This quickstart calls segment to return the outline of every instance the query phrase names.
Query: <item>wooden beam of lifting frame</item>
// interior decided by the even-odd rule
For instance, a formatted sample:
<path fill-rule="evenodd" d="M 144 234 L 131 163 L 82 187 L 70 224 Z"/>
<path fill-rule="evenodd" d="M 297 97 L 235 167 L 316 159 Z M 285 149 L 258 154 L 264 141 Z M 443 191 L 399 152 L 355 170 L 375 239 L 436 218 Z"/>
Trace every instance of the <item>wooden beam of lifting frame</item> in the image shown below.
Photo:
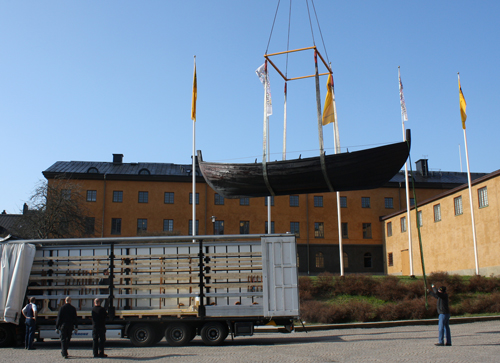
<path fill-rule="evenodd" d="M 315 45 L 311 47 L 303 48 L 292 50 L 281 52 L 269 54 L 265 54 L 264 56 L 266 59 L 273 67 L 282 77 L 285 81 L 289 81 L 308 78 L 315 77 L 315 74 L 307 76 L 296 77 L 292 78 L 286 78 L 285 76 L 279 69 L 271 60 L 270 57 L 273 56 L 296 52 L 301 51 L 314 49 L 325 66 L 329 71 L 330 72 L 318 74 L 320 75 L 319 76 L 327 75 L 331 73 L 331 71 L 328 65 L 322 56 L 317 49 Z"/>

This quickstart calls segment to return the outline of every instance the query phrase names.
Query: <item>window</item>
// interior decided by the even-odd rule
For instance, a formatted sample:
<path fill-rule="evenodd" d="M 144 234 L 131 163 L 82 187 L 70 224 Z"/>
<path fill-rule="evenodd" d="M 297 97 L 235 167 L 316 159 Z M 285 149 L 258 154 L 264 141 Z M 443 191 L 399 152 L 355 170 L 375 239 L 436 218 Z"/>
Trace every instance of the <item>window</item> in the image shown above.
<path fill-rule="evenodd" d="M 163 222 L 163 231 L 166 232 L 172 232 L 173 230 L 173 222 L 175 222 L 171 219 L 164 219 Z"/>
<path fill-rule="evenodd" d="M 148 203 L 148 192 L 146 191 L 139 191 L 138 196 L 138 202 L 141 203 Z"/>
<path fill-rule="evenodd" d="M 224 197 L 220 195 L 217 193 L 216 192 L 214 197 L 215 199 L 214 201 L 215 205 L 224 205 Z"/>
<path fill-rule="evenodd" d="M 349 238 L 348 235 L 348 224 L 347 222 L 343 222 L 341 225 L 342 233 L 342 238 Z"/>
<path fill-rule="evenodd" d="M 269 233 L 275 233 L 275 222 L 273 221 L 271 221 L 271 232 Z M 267 235 L 268 231 L 268 221 L 266 221 L 265 224 L 265 232 Z"/>
<path fill-rule="evenodd" d="M 188 233 L 188 235 L 192 235 L 193 225 L 192 220 L 193 219 L 189 220 Z M 199 220 L 196 220 L 196 227 L 195 235 L 198 235 L 199 233 Z"/>
<path fill-rule="evenodd" d="M 372 257 L 371 253 L 365 253 L 364 256 L 364 267 L 367 268 L 371 268 L 372 266 Z"/>
<path fill-rule="evenodd" d="M 323 207 L 323 196 L 314 196 L 314 207 Z"/>
<path fill-rule="evenodd" d="M 436 204 L 438 205 L 434 205 L 434 222 L 438 222 L 441 221 L 441 213 L 440 204 Z"/>
<path fill-rule="evenodd" d="M 317 252 L 315 258 L 316 256 L 316 259 L 315 264 L 316 268 L 324 268 L 324 256 L 322 252 Z"/>
<path fill-rule="evenodd" d="M 463 213 L 462 198 L 461 196 L 454 198 L 454 206 L 455 216 L 464 214 Z"/>
<path fill-rule="evenodd" d="M 478 196 L 479 204 L 479 208 L 483 208 L 488 206 L 488 198 L 487 187 L 483 187 L 483 188 L 478 189 Z"/>
<path fill-rule="evenodd" d="M 400 220 L 401 230 L 402 233 L 406 232 L 406 217 L 402 217 Z"/>
<path fill-rule="evenodd" d="M 362 197 L 361 200 L 362 208 L 370 208 L 370 197 Z"/>
<path fill-rule="evenodd" d="M 392 253 L 388 253 L 388 264 L 389 266 L 393 266 L 393 253 L 391 252 Z"/>
<path fill-rule="evenodd" d="M 299 229 L 300 223 L 298 222 L 290 222 L 290 233 L 295 234 L 297 237 L 300 236 L 300 227 Z"/>
<path fill-rule="evenodd" d="M 340 202 L 341 208 L 347 208 L 347 197 L 345 196 L 341 196 L 340 198 Z"/>
<path fill-rule="evenodd" d="M 115 203 L 122 203 L 123 201 L 123 191 L 113 191 L 113 200 L 111 200 Z"/>
<path fill-rule="evenodd" d="M 315 222 L 314 225 L 314 234 L 315 238 L 324 238 L 324 223 L 322 222 Z"/>
<path fill-rule="evenodd" d="M 93 235 L 95 231 L 95 218 L 93 217 L 86 217 L 85 220 L 85 234 L 88 235 Z"/>
<path fill-rule="evenodd" d="M 387 197 L 383 200 L 385 200 L 385 208 L 387 209 L 391 209 L 395 208 L 393 206 L 393 198 L 391 197 Z"/>
<path fill-rule="evenodd" d="M 290 195 L 290 206 L 293 207 L 299 207 L 299 196 L 295 195 Z"/>
<path fill-rule="evenodd" d="M 96 202 L 97 196 L 97 191 L 95 190 L 87 190 L 87 194 L 86 199 L 87 202 Z"/>
<path fill-rule="evenodd" d="M 387 225 L 387 236 L 390 237 L 392 236 L 392 222 L 388 222 Z"/>
<path fill-rule="evenodd" d="M 371 223 L 364 223 L 362 224 L 363 228 L 363 238 L 366 239 L 370 239 L 372 238 L 372 234 Z"/>
<path fill-rule="evenodd" d="M 98 173 L 98 169 L 95 167 L 90 167 L 87 171 L 87 173 L 94 173 L 92 174 Z"/>
<path fill-rule="evenodd" d="M 61 191 L 61 195 L 62 199 L 66 200 L 70 200 L 71 198 L 71 190 L 69 189 L 64 189 L 62 190 Z"/>
<path fill-rule="evenodd" d="M 137 233 L 138 235 L 147 231 L 147 219 L 138 219 L 137 222 Z"/>
<path fill-rule="evenodd" d="M 245 198 L 240 198 L 240 205 L 243 206 L 249 206 L 249 198 L 247 197 L 243 197 Z"/>
<path fill-rule="evenodd" d="M 414 198 L 410 198 L 410 206 L 414 206 L 415 204 L 415 199 Z"/>
<path fill-rule="evenodd" d="M 271 198 L 271 206 L 274 206 L 274 196 L 269 197 Z M 268 206 L 268 197 L 266 197 L 264 198 L 265 202 L 265 206 Z"/>
<path fill-rule="evenodd" d="M 418 225 L 420 228 L 423 224 L 423 222 L 422 211 L 418 211 L 417 216 Z"/>
<path fill-rule="evenodd" d="M 138 173 L 140 175 L 150 175 L 150 171 L 146 168 L 141 169 Z"/>
<path fill-rule="evenodd" d="M 121 218 L 112 218 L 111 227 L 111 234 L 114 235 L 120 235 L 121 233 L 121 225 L 122 221 Z"/>
<path fill-rule="evenodd" d="M 348 268 L 349 266 L 348 254 L 344 252 L 343 255 L 343 262 L 344 268 Z"/>
<path fill-rule="evenodd" d="M 172 192 L 165 192 L 164 195 L 164 204 L 174 204 L 174 193 Z"/>
<path fill-rule="evenodd" d="M 192 201 L 192 193 L 189 193 L 189 203 L 191 206 L 193 202 Z M 199 205 L 199 193 L 196 193 L 196 205 Z"/>
<path fill-rule="evenodd" d="M 250 222 L 248 221 L 240 221 L 240 234 L 249 234 L 249 226 Z"/>
<path fill-rule="evenodd" d="M 222 220 L 216 220 L 214 223 L 214 235 L 223 235 L 224 233 L 224 221 Z"/>

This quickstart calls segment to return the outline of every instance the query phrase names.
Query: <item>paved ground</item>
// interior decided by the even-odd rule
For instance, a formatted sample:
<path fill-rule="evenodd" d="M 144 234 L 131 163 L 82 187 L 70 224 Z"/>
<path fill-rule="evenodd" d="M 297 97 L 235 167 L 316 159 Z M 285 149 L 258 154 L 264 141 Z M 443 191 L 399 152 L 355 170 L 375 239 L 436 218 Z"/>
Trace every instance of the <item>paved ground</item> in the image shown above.
<path fill-rule="evenodd" d="M 119 340 L 109 341 L 106 353 L 110 356 L 102 361 L 125 362 L 141 361 L 160 362 L 338 362 L 486 362 L 500 362 L 500 321 L 486 321 L 451 325 L 453 347 L 437 347 L 433 344 L 437 342 L 437 325 L 385 327 L 381 328 L 359 328 L 305 332 L 298 332 L 290 334 L 272 333 L 259 333 L 251 337 L 239 337 L 232 341 L 229 337 L 224 345 L 219 347 L 205 347 L 198 337 L 189 346 L 175 348 L 168 346 L 164 340 L 154 347 L 144 348 L 132 347 L 127 340 Z M 37 363 L 65 361 L 60 354 L 60 346 L 58 341 L 46 341 L 42 343 L 35 343 L 37 350 L 29 351 L 19 348 L 10 348 L 0 349 L 0 362 L 32 362 Z M 86 362 L 94 362 L 90 341 L 73 340 L 69 352 L 71 361 Z"/>

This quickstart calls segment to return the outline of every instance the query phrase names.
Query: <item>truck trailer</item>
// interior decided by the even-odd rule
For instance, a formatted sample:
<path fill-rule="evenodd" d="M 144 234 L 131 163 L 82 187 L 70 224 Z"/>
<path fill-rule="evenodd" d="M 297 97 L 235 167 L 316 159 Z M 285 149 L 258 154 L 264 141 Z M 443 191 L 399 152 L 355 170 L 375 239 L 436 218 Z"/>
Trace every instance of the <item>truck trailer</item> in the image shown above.
<path fill-rule="evenodd" d="M 291 332 L 299 315 L 299 302 L 296 240 L 293 234 L 269 234 L 263 235 L 171 236 L 108 238 L 51 239 L 8 241 L 0 244 L 1 258 L 0 281 L 0 347 L 15 344 L 15 336 L 23 337 L 24 323 L 21 311 L 28 297 L 36 297 L 38 312 L 36 337 L 38 341 L 58 337 L 54 327 L 58 312 L 67 296 L 71 297 L 78 314 L 78 331 L 75 338 L 92 338 L 91 313 L 94 298 L 100 298 L 108 312 L 106 339 L 128 338 L 134 346 L 151 346 L 165 338 L 170 346 L 186 345 L 199 334 L 205 345 L 221 345 L 230 333 L 232 337 L 253 335 L 255 327 L 266 325 L 282 326 L 281 331 Z"/>

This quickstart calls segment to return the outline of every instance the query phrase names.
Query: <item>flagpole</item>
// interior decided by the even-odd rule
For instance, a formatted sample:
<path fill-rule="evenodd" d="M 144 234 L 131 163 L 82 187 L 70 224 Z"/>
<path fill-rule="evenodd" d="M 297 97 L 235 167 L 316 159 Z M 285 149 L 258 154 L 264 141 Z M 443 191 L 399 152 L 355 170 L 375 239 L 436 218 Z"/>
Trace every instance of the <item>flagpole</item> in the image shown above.
<path fill-rule="evenodd" d="M 460 80 L 460 76 L 457 71 L 458 78 L 459 94 L 461 117 L 464 136 L 464 140 L 466 156 L 466 160 L 468 180 L 469 198 L 471 213 L 472 230 L 473 238 L 474 251 L 475 261 L 475 271 L 476 275 L 479 275 L 478 257 L 477 250 L 477 245 L 475 227 L 474 211 L 472 198 L 472 194 L 471 179 L 469 161 L 465 122 L 467 117 L 466 112 L 466 103 L 461 87 Z"/>
<path fill-rule="evenodd" d="M 337 190 L 336 194 L 337 204 L 337 218 L 338 228 L 339 250 L 340 272 L 340 276 L 344 276 L 344 271 L 343 246 L 342 228 L 341 217 L 341 213 L 340 194 Z M 338 125 L 338 121 L 336 109 L 336 104 L 333 83 L 333 75 L 332 78 L 331 90 L 332 94 L 332 102 L 334 117 L 334 125 L 333 130 L 335 154 L 339 154 L 341 151 L 339 132 Z M 331 70 L 331 63 L 330 65 L 330 72 Z"/>
<path fill-rule="evenodd" d="M 408 168 L 408 159 L 405 163 L 405 184 L 406 196 L 407 216 L 408 224 L 407 222 L 408 242 L 409 256 L 410 272 L 410 276 L 414 276 L 413 265 L 413 251 L 412 244 L 411 221 L 411 216 L 410 211 L 411 207 L 410 202 L 409 181 Z M 403 141 L 407 141 L 406 140 L 405 118 L 407 121 L 406 107 L 404 101 L 403 89 L 401 79 L 400 72 L 400 68 L 398 65 L 398 73 L 400 93 L 401 117 L 402 123 Z M 418 222 L 418 216 L 416 216 L 417 224 Z"/>
<path fill-rule="evenodd" d="M 196 171 L 195 148 L 195 135 L 196 113 L 196 108 L 197 88 L 196 65 L 196 56 L 194 56 L 194 68 L 193 85 L 192 108 L 192 115 L 191 115 L 193 122 L 192 147 L 192 237 L 196 236 Z M 193 238 L 193 244 L 195 241 Z"/>

